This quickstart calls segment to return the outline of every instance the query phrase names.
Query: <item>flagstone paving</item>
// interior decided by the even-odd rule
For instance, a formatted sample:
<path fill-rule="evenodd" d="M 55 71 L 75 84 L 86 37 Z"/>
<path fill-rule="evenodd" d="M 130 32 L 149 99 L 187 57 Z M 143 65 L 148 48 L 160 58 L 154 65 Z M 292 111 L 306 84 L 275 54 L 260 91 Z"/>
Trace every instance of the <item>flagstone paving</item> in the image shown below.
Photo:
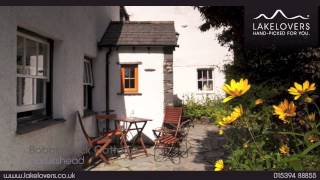
<path fill-rule="evenodd" d="M 112 160 L 111 164 L 107 164 L 101 163 L 94 167 L 90 167 L 85 170 L 94 171 L 189 171 L 212 171 L 214 163 L 217 159 L 223 158 L 227 155 L 222 151 L 222 146 L 224 142 L 223 138 L 217 135 L 218 128 L 216 126 L 209 124 L 204 125 L 202 124 L 196 124 L 193 128 L 191 127 L 188 137 L 190 145 L 189 154 L 187 158 L 181 158 L 181 161 L 178 165 L 169 160 L 163 160 L 159 162 L 154 161 L 153 152 L 153 148 L 148 148 L 148 153 L 150 154 L 147 158 L 143 153 L 132 160 L 122 157 Z"/>

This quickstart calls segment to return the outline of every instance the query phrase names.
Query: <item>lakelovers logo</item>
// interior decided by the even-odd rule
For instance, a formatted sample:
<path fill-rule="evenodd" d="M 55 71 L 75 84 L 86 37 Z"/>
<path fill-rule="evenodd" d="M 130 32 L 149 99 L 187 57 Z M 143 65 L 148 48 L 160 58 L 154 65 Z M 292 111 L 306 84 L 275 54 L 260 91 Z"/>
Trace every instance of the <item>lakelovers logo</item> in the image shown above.
<path fill-rule="evenodd" d="M 309 14 L 303 15 L 287 16 L 281 9 L 277 9 L 272 15 L 268 16 L 266 14 L 262 13 L 257 16 L 253 18 L 252 27 L 252 35 L 255 36 L 288 36 L 303 37 L 310 36 L 311 25 L 309 21 L 310 20 L 310 16 Z"/>

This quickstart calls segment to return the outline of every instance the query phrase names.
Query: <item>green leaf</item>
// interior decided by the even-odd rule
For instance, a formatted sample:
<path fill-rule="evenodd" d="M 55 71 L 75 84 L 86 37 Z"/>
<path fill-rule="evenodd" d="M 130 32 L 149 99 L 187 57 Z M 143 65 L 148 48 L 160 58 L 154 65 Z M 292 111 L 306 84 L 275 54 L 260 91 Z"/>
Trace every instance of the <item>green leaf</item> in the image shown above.
<path fill-rule="evenodd" d="M 277 132 L 280 134 L 287 135 L 300 136 L 304 137 L 304 134 L 291 132 Z"/>
<path fill-rule="evenodd" d="M 300 154 L 298 155 L 305 156 L 306 155 L 311 151 L 319 146 L 320 146 L 320 142 L 318 142 L 312 145 L 307 148 Z"/>
<path fill-rule="evenodd" d="M 291 166 L 294 170 L 301 171 L 303 168 L 301 162 L 298 158 L 295 158 L 291 159 L 288 161 L 290 167 Z"/>

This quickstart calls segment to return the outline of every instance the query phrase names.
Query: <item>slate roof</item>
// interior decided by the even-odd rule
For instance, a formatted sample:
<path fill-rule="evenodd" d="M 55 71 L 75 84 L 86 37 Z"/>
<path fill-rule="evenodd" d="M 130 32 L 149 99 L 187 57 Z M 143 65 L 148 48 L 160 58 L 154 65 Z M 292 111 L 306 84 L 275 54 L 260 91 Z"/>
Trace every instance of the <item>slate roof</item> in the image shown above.
<path fill-rule="evenodd" d="M 123 22 L 119 21 L 112 21 L 109 25 L 100 42 L 99 41 L 99 46 L 105 47 L 116 46 L 177 46 L 177 34 L 175 30 L 173 21 L 127 21 Z"/>

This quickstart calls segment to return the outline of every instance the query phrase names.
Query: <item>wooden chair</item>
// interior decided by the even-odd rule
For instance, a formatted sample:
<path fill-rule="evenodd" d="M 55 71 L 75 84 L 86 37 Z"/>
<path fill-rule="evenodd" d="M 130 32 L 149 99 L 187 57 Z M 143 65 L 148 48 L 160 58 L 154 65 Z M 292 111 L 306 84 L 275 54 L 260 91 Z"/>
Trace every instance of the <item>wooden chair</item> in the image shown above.
<path fill-rule="evenodd" d="M 79 121 L 80 126 L 83 133 L 89 146 L 90 146 L 90 150 L 92 150 L 94 151 L 89 160 L 89 163 L 91 163 L 94 159 L 98 157 L 104 162 L 108 164 L 110 164 L 108 157 L 106 157 L 103 153 L 104 150 L 111 144 L 112 140 L 112 136 L 116 135 L 115 134 L 115 132 L 112 132 L 106 133 L 102 136 L 96 137 L 89 136 L 84 127 L 79 111 L 77 111 L 76 114 Z"/>
<path fill-rule="evenodd" d="M 183 121 L 182 123 L 182 114 L 183 110 L 182 107 L 166 107 L 165 110 L 165 114 L 163 123 L 161 128 L 155 129 L 154 128 L 153 132 L 156 137 L 154 149 L 154 158 L 157 162 L 160 158 L 161 157 L 166 156 L 170 158 L 171 160 L 175 160 L 172 158 L 179 157 L 179 161 L 180 163 L 180 158 L 183 153 L 180 151 L 181 147 L 185 146 L 187 152 L 187 145 L 188 147 L 186 136 L 187 138 L 187 131 L 186 131 L 189 121 Z M 182 145 L 182 142 L 186 143 Z"/>

